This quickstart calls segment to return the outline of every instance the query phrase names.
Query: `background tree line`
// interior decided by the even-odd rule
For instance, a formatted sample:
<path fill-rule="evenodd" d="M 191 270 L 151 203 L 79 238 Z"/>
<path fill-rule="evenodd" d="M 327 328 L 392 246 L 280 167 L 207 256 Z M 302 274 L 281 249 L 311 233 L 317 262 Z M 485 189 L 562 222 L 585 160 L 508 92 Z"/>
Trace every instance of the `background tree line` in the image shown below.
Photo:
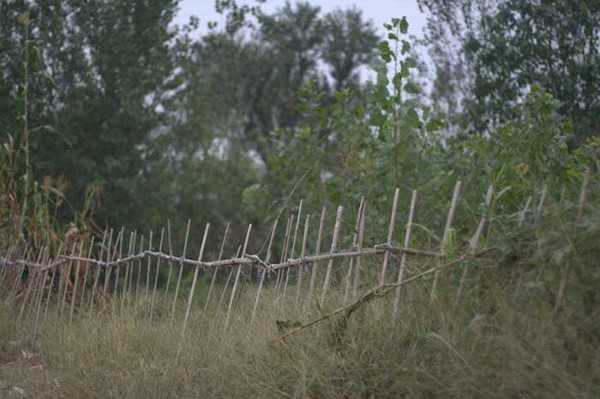
<path fill-rule="evenodd" d="M 374 198 L 373 213 L 384 209 L 394 187 L 399 186 L 407 199 L 412 189 L 423 191 L 432 218 L 446 205 L 454 178 L 462 178 L 469 187 L 468 210 L 475 216 L 487 184 L 506 190 L 498 204 L 510 211 L 519 208 L 531 189 L 548 183 L 554 196 L 577 185 L 584 166 L 595 165 L 599 143 L 600 5 L 594 1 L 473 0 L 469 1 L 418 0 L 429 17 L 424 39 L 418 44 L 408 36 L 408 20 L 396 17 L 380 31 L 356 9 L 339 9 L 327 14 L 309 2 L 288 3 L 273 13 L 262 12 L 261 1 L 240 4 L 230 0 L 216 0 L 215 7 L 227 17 L 227 24 L 197 35 L 198 19 L 182 27 L 172 24 L 178 9 L 178 0 L 116 0 L 111 2 L 75 0 L 16 0 L 0 2 L 0 130 L 5 144 L 2 155 L 3 228 L 19 225 L 19 234 L 31 236 L 33 229 L 23 229 L 23 219 L 30 214 L 50 224 L 51 217 L 87 228 L 86 223 L 137 226 L 143 230 L 169 219 L 180 224 L 189 218 L 217 223 L 249 221 L 264 223 L 303 197 L 309 207 L 328 201 L 354 207 L 362 194 Z M 424 50 L 429 53 L 429 63 L 419 59 Z"/>

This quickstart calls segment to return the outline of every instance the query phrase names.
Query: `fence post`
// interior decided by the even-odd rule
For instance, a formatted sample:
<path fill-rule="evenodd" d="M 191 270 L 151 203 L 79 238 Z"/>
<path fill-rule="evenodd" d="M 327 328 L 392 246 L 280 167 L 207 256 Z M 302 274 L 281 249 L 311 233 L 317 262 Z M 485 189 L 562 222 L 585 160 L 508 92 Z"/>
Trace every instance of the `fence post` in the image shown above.
<path fill-rule="evenodd" d="M 187 307 L 185 315 L 181 334 L 184 336 L 188 321 L 192 304 L 194 293 L 195 288 L 197 281 L 200 266 L 196 265 L 194 272 L 192 283 L 190 290 Z M 202 261 L 205 246 L 208 234 L 210 223 L 206 223 L 203 237 L 200 250 L 198 257 L 198 261 Z"/>
<path fill-rule="evenodd" d="M 202 314 L 203 318 L 206 313 L 210 302 L 212 292 L 213 292 L 216 279 L 219 269 L 218 265 L 214 269 L 206 299 Z M 224 251 L 224 247 L 227 241 L 228 235 L 230 228 L 230 223 L 227 223 L 223 236 L 222 242 L 219 251 L 218 260 L 222 260 L 223 253 Z"/>
<path fill-rule="evenodd" d="M 440 252 L 444 257 L 447 253 L 447 246 L 450 232 L 455 212 L 458 202 L 462 182 L 459 180 L 455 185 L 452 199 L 447 218 L 443 236 L 440 248 Z M 436 291 L 440 273 L 439 269 L 434 275 L 434 278 L 430 296 L 431 300 L 435 300 Z M 441 259 L 437 262 L 441 264 L 443 262 Z"/>
<path fill-rule="evenodd" d="M 342 213 L 343 209 L 340 205 L 337 210 L 331 247 L 330 254 L 334 254 L 337 250 L 337 245 L 341 223 Z M 333 264 L 333 259 L 330 259 L 327 266 L 325 278 L 321 295 L 320 305 L 323 306 L 330 283 L 331 275 Z"/>
<path fill-rule="evenodd" d="M 387 243 L 388 246 L 392 246 L 393 235 L 396 221 L 397 207 L 399 196 L 399 190 L 400 189 L 396 188 L 394 195 L 388 230 Z M 384 258 L 381 272 L 379 282 L 380 287 L 385 284 L 385 277 L 389 261 L 390 256 L 390 252 L 386 251 L 384 254 Z"/>
<path fill-rule="evenodd" d="M 485 209 L 482 215 L 478 226 L 476 231 L 474 235 L 469 242 L 469 252 L 472 256 L 476 253 L 479 246 L 480 239 L 489 214 L 491 204 L 494 193 L 494 187 L 491 185 L 489 185 L 485 200 Z M 467 274 L 468 272 L 468 262 L 463 265 L 463 270 L 460 281 L 459 286 L 455 300 L 455 306 L 457 305 L 461 298 L 463 292 Z"/>
<path fill-rule="evenodd" d="M 161 257 L 160 255 L 157 258 L 156 272 L 155 273 L 153 286 L 153 290 L 150 309 L 150 322 L 153 318 L 153 313 L 155 304 L 157 289 L 159 273 L 160 269 Z M 162 254 L 163 243 L 165 232 L 164 226 L 161 230 L 161 232 L 159 244 L 159 248 L 158 253 Z"/>
<path fill-rule="evenodd" d="M 181 282 L 183 270 L 183 260 L 180 260 L 179 270 L 177 282 L 172 306 L 171 315 L 171 320 L 174 320 L 176 308 L 177 299 L 178 299 L 179 290 Z M 182 258 L 185 258 L 187 252 L 187 248 L 189 237 L 191 225 L 191 221 L 189 218 L 188 220 L 185 237 Z"/>
<path fill-rule="evenodd" d="M 234 282 L 226 316 L 224 329 L 227 329 L 233 304 L 234 299 L 236 291 L 238 285 L 241 272 L 241 263 L 237 269 L 236 276 Z M 249 224 L 243 248 L 241 257 L 244 258 L 246 255 L 249 238 L 253 224 Z"/>
<path fill-rule="evenodd" d="M 326 208 L 327 207 L 323 206 L 321 212 L 317 239 L 315 253 L 316 255 L 320 254 L 321 245 L 324 226 L 326 214 Z M 311 276 L 309 286 L 308 299 L 310 300 L 313 294 L 316 281 L 317 266 L 318 264 L 317 262 L 313 262 L 311 266 Z"/>
<path fill-rule="evenodd" d="M 353 250 L 358 249 L 358 240 L 361 220 L 364 198 L 361 198 L 357 214 L 354 231 L 352 245 Z M 346 305 L 349 297 L 352 277 L 355 260 L 354 258 L 350 258 L 347 275 L 345 279 L 346 283 L 344 294 L 344 299 L 343 303 Z"/>
<path fill-rule="evenodd" d="M 406 260 L 407 256 L 406 252 L 402 252 L 398 272 L 397 285 L 395 296 L 393 310 L 394 314 L 394 318 L 397 318 L 401 296 L 401 292 L 402 286 L 399 284 L 403 281 L 406 265 Z M 405 229 L 404 243 L 403 244 L 405 248 L 408 248 L 410 244 L 412 229 L 416 204 L 417 196 L 417 191 L 413 189 L 412 193 L 408 219 Z"/>
<path fill-rule="evenodd" d="M 263 287 L 266 274 L 266 269 L 262 269 L 259 284 L 257 291 L 256 297 L 251 317 L 251 325 L 253 324 L 255 317 L 260 297 L 261 292 Z M 278 217 L 274 223 L 272 229 L 267 250 L 266 259 L 267 265 L 270 261 L 272 246 L 277 226 L 278 222 Z"/>
<path fill-rule="evenodd" d="M 363 245 L 364 238 L 365 222 L 367 203 L 366 199 L 363 196 L 362 201 L 363 204 L 361 212 L 361 216 L 358 233 L 358 249 L 361 250 Z M 353 298 L 356 299 L 358 295 L 358 290 L 360 283 L 361 262 L 361 258 L 359 256 L 356 260 L 356 267 L 354 276 L 353 287 Z"/>

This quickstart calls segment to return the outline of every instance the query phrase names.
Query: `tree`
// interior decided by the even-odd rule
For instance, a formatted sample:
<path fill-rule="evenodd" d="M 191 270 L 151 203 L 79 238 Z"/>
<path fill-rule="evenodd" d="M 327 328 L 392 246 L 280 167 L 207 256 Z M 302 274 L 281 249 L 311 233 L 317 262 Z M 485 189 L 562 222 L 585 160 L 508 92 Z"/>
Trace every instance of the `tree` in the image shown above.
<path fill-rule="evenodd" d="M 28 78 L 30 122 L 32 128 L 31 151 L 35 159 L 33 170 L 36 176 L 65 176 L 69 186 L 67 195 L 73 208 L 65 210 L 64 216 L 70 218 L 84 200 L 82 193 L 92 184 L 101 188 L 105 202 L 100 218 L 114 223 L 133 220 L 133 212 L 142 205 L 136 202 L 136 180 L 142 168 L 145 146 L 154 131 L 165 125 L 160 109 L 171 89 L 174 66 L 171 43 L 177 32 L 169 27 L 177 8 L 177 0 L 92 1 L 76 0 L 46 0 L 22 1 L 0 3 L 0 44 L 5 51 L 0 51 L 0 69 L 8 72 L 0 75 L 0 90 L 3 94 L 0 106 L 0 128 L 7 133 L 18 130 L 10 121 L 18 101 L 18 89 L 23 78 L 20 66 L 23 59 L 14 55 L 25 46 L 29 49 L 27 62 L 30 66 Z M 25 29 L 19 24 L 19 16 L 28 15 L 29 22 Z"/>
<path fill-rule="evenodd" d="M 570 119 L 579 142 L 588 135 L 598 134 L 600 101 L 597 95 L 600 88 L 597 77 L 600 72 L 600 4 L 594 0 L 582 1 L 554 0 L 550 1 L 502 0 L 481 0 L 465 2 L 430 0 L 421 0 L 420 5 L 430 10 L 431 18 L 429 28 L 431 45 L 435 45 L 435 41 L 445 38 L 459 43 L 464 55 L 465 69 L 469 76 L 463 105 L 466 116 L 465 120 L 472 123 L 471 130 L 484 131 L 515 117 L 513 111 L 515 104 L 521 102 L 532 86 L 538 84 L 560 102 L 559 112 Z M 444 61 L 444 57 L 438 57 L 438 73 L 448 69 L 440 68 Z"/>

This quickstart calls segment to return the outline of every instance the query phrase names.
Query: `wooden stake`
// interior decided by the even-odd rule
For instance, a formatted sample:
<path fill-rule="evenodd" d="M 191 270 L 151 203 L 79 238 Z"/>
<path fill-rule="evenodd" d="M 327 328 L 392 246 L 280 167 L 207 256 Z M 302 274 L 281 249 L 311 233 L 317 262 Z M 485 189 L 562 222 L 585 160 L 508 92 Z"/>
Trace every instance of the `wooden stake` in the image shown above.
<path fill-rule="evenodd" d="M 450 208 L 448 214 L 443 236 L 441 244 L 440 253 L 447 255 L 447 247 L 451 228 L 455 212 L 457 206 L 460 193 L 461 185 L 460 179 L 456 184 L 454 190 Z M 440 272 L 438 270 L 434 276 L 433 283 L 431 291 L 431 300 L 435 300 L 437 286 Z M 439 264 L 443 262 L 443 260 L 439 260 Z"/>
<path fill-rule="evenodd" d="M 255 301 L 251 317 L 251 325 L 253 324 L 256 314 L 261 292 L 263 287 L 266 274 L 266 270 L 264 268 L 261 272 L 259 284 Z M 267 250 L 266 258 L 266 262 L 270 262 L 272 246 L 277 226 L 278 222 L 278 219 L 276 219 L 273 225 Z"/>
<path fill-rule="evenodd" d="M 156 270 L 154 278 L 153 289 L 150 311 L 150 320 L 152 322 L 157 292 L 158 281 L 160 269 L 161 257 L 158 257 L 157 260 Z M 162 251 L 165 232 L 164 226 L 161 231 L 159 246 L 159 252 Z"/>
<path fill-rule="evenodd" d="M 387 244 L 391 246 L 392 244 L 394 230 L 396 221 L 397 207 L 399 196 L 399 190 L 397 187 L 394 194 L 392 209 L 388 229 Z M 385 277 L 391 253 L 387 252 L 384 254 L 384 258 L 381 272 L 379 280 L 379 285 L 385 285 Z"/>
<path fill-rule="evenodd" d="M 488 217 L 492 200 L 494 193 L 494 187 L 491 185 L 489 185 L 485 200 L 485 208 L 484 212 L 481 217 L 478 227 L 473 237 L 469 242 L 469 254 L 471 255 L 476 253 L 478 249 L 481 236 Z M 463 270 L 460 281 L 459 286 L 455 300 L 455 306 L 458 304 L 462 296 L 467 275 L 468 271 L 468 263 L 463 264 Z"/>
<path fill-rule="evenodd" d="M 171 313 L 171 320 L 173 320 L 175 315 L 177 299 L 178 299 L 179 291 L 182 277 L 183 269 L 183 264 L 184 263 L 180 262 L 180 266 L 178 276 L 173 302 Z M 185 258 L 187 252 L 187 248 L 190 231 L 191 225 L 191 221 L 189 218 L 188 220 L 185 237 L 182 258 Z"/>
<path fill-rule="evenodd" d="M 353 237 L 352 245 L 353 249 L 357 249 L 358 245 L 358 239 L 360 227 L 364 198 L 361 198 L 357 214 L 356 220 Z M 349 265 L 345 281 L 346 279 L 346 284 L 344 294 L 344 304 L 348 304 L 347 303 L 350 293 L 350 288 L 352 284 L 352 279 L 355 260 L 354 258 L 350 258 Z"/>
<path fill-rule="evenodd" d="M 306 254 L 306 250 L 308 234 L 310 221 L 310 213 L 305 218 L 304 232 L 303 235 L 301 253 L 300 258 L 304 258 Z M 303 263 L 302 265 L 298 267 L 297 291 L 296 292 L 296 304 L 298 305 L 300 299 L 300 295 L 302 287 L 303 275 L 303 270 L 305 266 Z"/>
<path fill-rule="evenodd" d="M 72 323 L 75 305 L 78 285 L 79 278 L 81 267 L 81 262 L 77 260 L 77 264 L 75 274 L 74 284 L 71 301 L 70 311 L 69 318 L 69 322 Z M 83 254 L 83 248 L 84 244 L 83 239 L 80 243 L 79 248 L 79 256 L 81 257 Z"/>
<path fill-rule="evenodd" d="M 213 273 L 211 280 L 204 307 L 202 314 L 204 318 L 205 313 L 206 314 L 214 287 L 219 269 L 219 267 L 215 267 Z M 227 241 L 228 235 L 230 228 L 230 223 L 227 223 L 223 236 L 218 257 L 218 260 L 222 260 L 223 253 L 224 251 L 224 247 Z"/>
<path fill-rule="evenodd" d="M 322 207 L 320 218 L 318 234 L 317 240 L 316 244 L 315 255 L 319 255 L 320 253 L 322 238 L 323 233 L 326 214 L 326 207 Z M 319 264 L 316 262 L 314 262 L 311 267 L 311 276 L 309 286 L 308 299 L 312 298 L 316 281 L 317 265 Z"/>
<path fill-rule="evenodd" d="M 184 336 L 188 321 L 190 313 L 193 300 L 194 292 L 197 281 L 200 266 L 199 268 L 198 264 L 195 268 L 191 287 L 187 306 L 185 315 L 181 334 Z M 205 228 L 200 250 L 198 257 L 198 260 L 201 261 L 203 257 L 204 250 L 208 234 L 210 223 L 207 223 Z"/>
<path fill-rule="evenodd" d="M 336 218 L 330 252 L 332 254 L 337 252 L 337 245 L 341 223 L 342 213 L 343 209 L 340 205 L 337 210 Z M 332 269 L 333 265 L 333 259 L 330 259 L 327 266 L 325 278 L 321 295 L 320 303 L 321 307 L 324 305 L 328 289 L 329 289 Z"/>
<path fill-rule="evenodd" d="M 226 316 L 224 329 L 227 329 L 230 317 L 233 304 L 234 298 L 239 281 L 239 279 L 241 272 L 241 265 L 238 265 L 237 271 L 230 299 Z M 246 257 L 248 242 L 252 227 L 252 224 L 249 224 L 242 252 L 242 257 Z"/>
<path fill-rule="evenodd" d="M 397 284 L 394 302 L 393 312 L 395 318 L 397 317 L 400 303 L 402 285 L 400 283 L 403 281 L 405 272 L 407 253 L 402 253 L 399 267 L 398 272 Z M 410 244 L 413 223 L 416 203 L 417 195 L 417 191 L 413 189 L 411 200 L 408 219 L 405 230 L 404 243 L 404 247 L 408 247 Z"/>
<path fill-rule="evenodd" d="M 367 203 L 363 196 L 362 201 L 363 205 L 361 211 L 361 216 L 358 235 L 358 248 L 359 252 L 362 249 L 364 240 L 365 223 Z M 360 284 L 361 263 L 361 259 L 359 256 L 356 260 L 356 265 L 353 284 L 353 299 L 355 300 L 358 295 L 358 291 Z"/>

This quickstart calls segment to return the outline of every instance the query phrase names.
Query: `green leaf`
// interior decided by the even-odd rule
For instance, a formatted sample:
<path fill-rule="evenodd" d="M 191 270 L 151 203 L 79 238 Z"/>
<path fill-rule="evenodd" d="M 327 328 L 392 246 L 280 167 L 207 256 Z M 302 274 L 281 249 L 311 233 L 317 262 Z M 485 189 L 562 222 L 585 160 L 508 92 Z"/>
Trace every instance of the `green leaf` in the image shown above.
<path fill-rule="evenodd" d="M 402 17 L 402 18 L 399 24 L 400 30 L 402 33 L 406 34 L 408 31 L 409 24 L 406 18 L 407 17 Z"/>

